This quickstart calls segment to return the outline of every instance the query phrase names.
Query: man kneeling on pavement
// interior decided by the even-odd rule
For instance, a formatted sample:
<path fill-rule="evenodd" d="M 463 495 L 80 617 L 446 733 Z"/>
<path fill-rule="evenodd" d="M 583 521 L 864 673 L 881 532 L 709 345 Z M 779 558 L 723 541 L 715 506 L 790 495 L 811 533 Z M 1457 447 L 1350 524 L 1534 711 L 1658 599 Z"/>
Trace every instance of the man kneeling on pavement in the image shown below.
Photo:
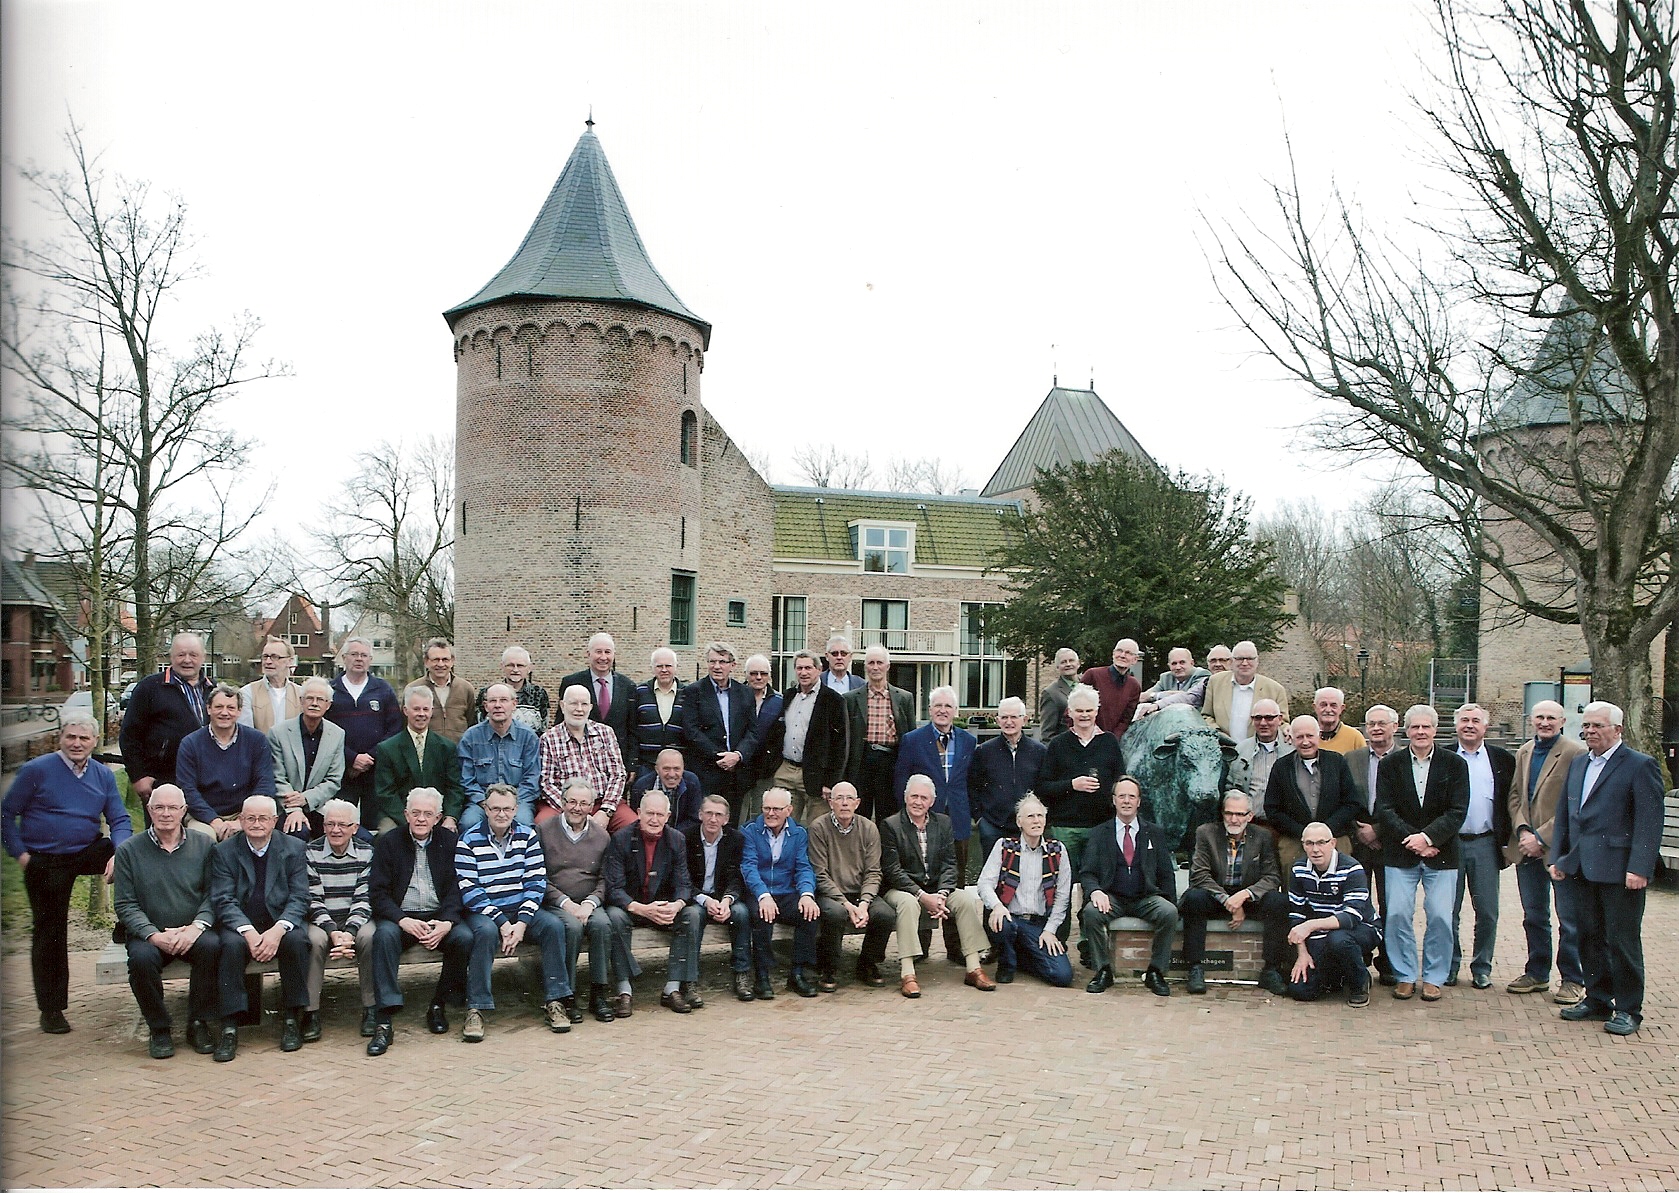
<path fill-rule="evenodd" d="M 988 910 L 987 932 L 998 954 L 996 982 L 1010 983 L 1020 968 L 1057 987 L 1068 987 L 1074 977 L 1065 944 L 1058 938 L 1058 929 L 1068 913 L 1073 876 L 1066 865 L 1066 851 L 1060 842 L 1046 836 L 1047 808 L 1035 795 L 1027 794 L 1014 809 L 1019 835 L 999 839 L 993 846 L 979 876 L 977 889 L 981 901 Z"/>
<path fill-rule="evenodd" d="M 1351 857 L 1338 852 L 1332 830 L 1320 821 L 1306 825 L 1301 839 L 1306 856 L 1294 866 L 1289 880 L 1290 926 L 1288 940 L 1297 951 L 1290 977 L 1289 994 L 1299 1001 L 1313 1001 L 1323 993 L 1346 988 L 1348 1006 L 1362 1008 L 1369 1005 L 1369 964 L 1380 942 L 1380 931 L 1363 867 Z"/>

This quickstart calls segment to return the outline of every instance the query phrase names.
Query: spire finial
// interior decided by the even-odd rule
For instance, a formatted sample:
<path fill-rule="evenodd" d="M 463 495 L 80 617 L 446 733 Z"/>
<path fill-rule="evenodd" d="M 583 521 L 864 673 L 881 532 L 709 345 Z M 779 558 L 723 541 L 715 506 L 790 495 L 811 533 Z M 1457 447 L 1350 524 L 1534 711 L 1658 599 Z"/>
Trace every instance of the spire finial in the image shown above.
<path fill-rule="evenodd" d="M 588 115 L 586 119 L 586 129 L 591 131 L 595 123 L 592 117 L 592 104 L 589 104 Z"/>

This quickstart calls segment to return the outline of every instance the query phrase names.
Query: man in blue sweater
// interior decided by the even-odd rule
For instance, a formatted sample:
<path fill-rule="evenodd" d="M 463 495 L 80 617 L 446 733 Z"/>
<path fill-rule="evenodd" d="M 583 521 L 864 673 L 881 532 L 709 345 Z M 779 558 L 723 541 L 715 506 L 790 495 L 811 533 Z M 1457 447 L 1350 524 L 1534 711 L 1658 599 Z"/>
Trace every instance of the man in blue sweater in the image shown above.
<path fill-rule="evenodd" d="M 563 1001 L 573 997 L 565 929 L 558 918 L 541 906 L 548 887 L 544 850 L 533 828 L 515 820 L 520 801 L 517 788 L 498 782 L 488 788 L 482 804 L 484 819 L 459 837 L 455 851 L 455 868 L 472 940 L 467 980 L 469 1002 L 462 1033 L 463 1042 L 480 1043 L 485 1035 L 483 1011 L 493 1009 L 492 970 L 495 955 L 512 956 L 527 935 L 541 947 L 546 1023 L 556 1033 L 569 1032 L 571 1025 Z"/>
<path fill-rule="evenodd" d="M 180 744 L 176 762 L 177 782 L 184 793 L 192 820 L 188 826 L 226 840 L 239 830 L 244 801 L 251 795 L 276 795 L 272 749 L 266 735 L 252 727 L 238 724 L 244 693 L 230 685 L 218 684 L 209 696 L 209 725 L 188 735 Z"/>
<path fill-rule="evenodd" d="M 1301 839 L 1306 856 L 1293 867 L 1289 883 L 1290 920 L 1289 943 L 1296 947 L 1296 959 L 1290 975 L 1289 993 L 1298 1001 L 1315 1001 L 1323 992 L 1346 988 L 1348 1006 L 1362 1008 L 1369 1006 L 1369 962 L 1380 941 L 1380 930 L 1364 869 L 1355 859 L 1337 852 L 1334 833 L 1325 823 L 1315 821 L 1305 826 Z"/>
<path fill-rule="evenodd" d="M 752 922 L 752 948 L 756 979 L 753 993 L 758 1000 L 775 998 L 770 976 L 773 966 L 772 940 L 775 921 L 784 917 L 794 926 L 793 964 L 787 988 L 803 997 L 815 997 L 818 991 L 807 970 L 816 966 L 820 908 L 816 898 L 816 877 L 809 860 L 807 831 L 791 820 L 791 794 L 782 788 L 769 788 L 763 795 L 762 814 L 743 827 L 742 880 L 754 903 Z"/>
<path fill-rule="evenodd" d="M 112 880 L 114 849 L 131 836 L 131 824 L 110 769 L 91 757 L 98 740 L 98 726 L 90 714 L 69 714 L 60 729 L 60 750 L 23 764 L 0 806 L 5 849 L 21 866 L 33 921 L 31 965 L 41 1030 L 55 1035 L 71 1031 L 63 1013 L 68 1004 L 68 912 L 75 881 L 83 874 L 101 874 L 106 882 Z M 101 817 L 109 829 L 110 837 L 101 834 Z"/>

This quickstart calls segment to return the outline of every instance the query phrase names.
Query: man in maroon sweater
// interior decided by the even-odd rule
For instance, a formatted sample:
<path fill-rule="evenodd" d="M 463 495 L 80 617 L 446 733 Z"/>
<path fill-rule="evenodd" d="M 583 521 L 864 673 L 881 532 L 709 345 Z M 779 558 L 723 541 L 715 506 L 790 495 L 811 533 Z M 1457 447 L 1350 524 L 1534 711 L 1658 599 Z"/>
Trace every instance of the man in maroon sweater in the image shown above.
<path fill-rule="evenodd" d="M 1138 644 L 1131 638 L 1121 638 L 1113 649 L 1111 666 L 1092 667 L 1083 674 L 1083 682 L 1095 688 L 1100 698 L 1097 726 L 1105 732 L 1121 736 L 1133 720 L 1141 692 L 1140 683 L 1131 673 L 1139 658 Z"/>

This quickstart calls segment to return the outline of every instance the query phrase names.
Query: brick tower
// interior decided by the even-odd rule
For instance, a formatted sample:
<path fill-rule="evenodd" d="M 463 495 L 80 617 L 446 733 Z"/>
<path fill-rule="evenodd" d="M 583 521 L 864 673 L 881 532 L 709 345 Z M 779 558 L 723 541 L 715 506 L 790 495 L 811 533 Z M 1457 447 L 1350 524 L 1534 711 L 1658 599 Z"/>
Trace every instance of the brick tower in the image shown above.
<path fill-rule="evenodd" d="M 476 294 L 443 314 L 452 332 L 457 374 L 456 636 L 459 672 L 479 682 L 497 673 L 500 651 L 518 642 L 532 653 L 539 681 L 550 685 L 584 659 L 586 638 L 602 628 L 618 639 L 620 670 L 645 679 L 649 651 L 671 639 L 673 619 L 687 597 L 690 640 L 715 630 L 699 610 L 708 469 L 718 451 L 733 447 L 702 409 L 699 385 L 711 327 L 687 308 L 650 262 L 590 121 L 528 233 L 510 261 Z M 752 543 L 764 559 L 757 621 L 767 622 L 769 543 Z M 767 509 L 767 487 L 752 473 Z"/>

